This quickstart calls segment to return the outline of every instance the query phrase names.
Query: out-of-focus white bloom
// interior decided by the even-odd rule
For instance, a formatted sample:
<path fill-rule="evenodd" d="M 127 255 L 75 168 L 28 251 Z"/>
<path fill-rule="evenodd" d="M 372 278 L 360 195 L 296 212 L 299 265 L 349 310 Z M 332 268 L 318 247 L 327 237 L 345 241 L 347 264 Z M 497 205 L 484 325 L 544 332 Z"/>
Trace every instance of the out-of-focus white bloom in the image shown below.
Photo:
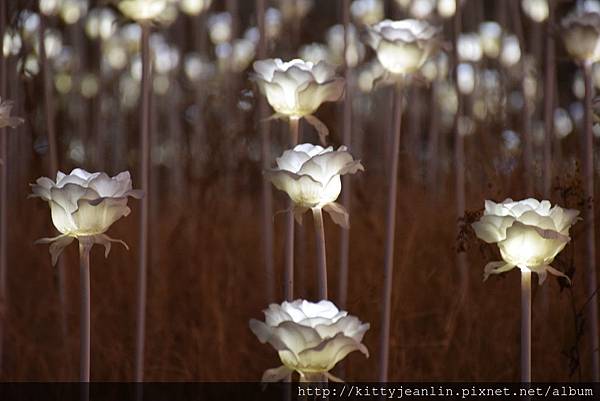
<path fill-rule="evenodd" d="M 44 33 L 44 42 L 46 57 L 49 59 L 53 59 L 58 56 L 61 52 L 63 44 L 62 43 L 62 38 L 60 32 L 54 29 L 47 29 Z M 37 54 L 40 54 L 39 44 L 39 40 L 34 40 L 34 47 Z"/>
<path fill-rule="evenodd" d="M 158 74 L 168 74 L 173 71 L 178 67 L 180 59 L 180 54 L 177 48 L 168 44 L 163 36 L 157 35 L 152 35 L 150 45 L 154 55 L 154 63 L 155 69 Z"/>
<path fill-rule="evenodd" d="M 447 77 L 449 69 L 448 60 L 448 55 L 444 52 L 438 52 L 436 56 L 430 59 L 425 63 L 421 69 L 421 72 L 426 79 L 430 82 L 436 80 L 441 80 Z"/>
<path fill-rule="evenodd" d="M 455 15 L 457 5 L 456 2 L 458 0 L 438 0 L 437 7 L 437 11 L 439 15 L 443 18 L 449 18 Z"/>
<path fill-rule="evenodd" d="M 232 18 L 231 14 L 227 12 L 222 13 L 214 14 L 209 17 L 208 21 L 209 35 L 211 40 L 213 44 L 218 45 L 222 43 L 230 42 L 232 38 Z"/>
<path fill-rule="evenodd" d="M 592 63 L 600 60 L 600 14 L 593 12 L 587 12 L 583 13 L 573 13 L 562 20 L 563 35 L 562 36 L 567 51 L 576 61 L 583 62 Z"/>
<path fill-rule="evenodd" d="M 475 73 L 474 69 L 472 65 L 468 63 L 460 63 L 457 68 L 458 87 L 461 93 L 466 95 L 470 94 L 474 91 L 475 85 Z"/>
<path fill-rule="evenodd" d="M 48 16 L 52 16 L 57 14 L 59 10 L 60 2 L 59 0 L 40 0 L 39 3 L 39 9 L 41 13 Z"/>
<path fill-rule="evenodd" d="M 341 146 L 337 151 L 332 147 L 324 148 L 320 146 L 306 143 L 295 146 L 293 149 L 284 152 L 282 156 L 276 159 L 277 168 L 266 172 L 268 179 L 280 190 L 285 191 L 295 204 L 295 216 L 299 219 L 306 210 L 316 208 L 321 208 L 328 212 L 337 224 L 347 227 L 349 222 L 348 214 L 343 207 L 335 202 L 341 191 L 341 175 L 352 174 L 365 170 L 360 161 L 354 159 L 345 146 Z"/>
<path fill-rule="evenodd" d="M 384 5 L 382 0 L 356 0 L 352 2 L 350 10 L 352 16 L 357 23 L 368 26 L 375 24 L 382 20 L 384 16 Z"/>
<path fill-rule="evenodd" d="M 179 9 L 186 14 L 194 16 L 200 14 L 205 11 L 211 6 L 212 0 L 179 0 Z"/>
<path fill-rule="evenodd" d="M 24 122 L 24 119 L 19 117 L 11 116 L 11 112 L 14 105 L 12 101 L 8 100 L 4 100 L 0 99 L 0 128 L 4 128 L 8 127 L 15 128 Z"/>
<path fill-rule="evenodd" d="M 65 23 L 70 25 L 78 22 L 80 18 L 86 14 L 88 6 L 88 0 L 61 0 L 60 9 L 60 15 L 62 19 Z"/>
<path fill-rule="evenodd" d="M 85 24 L 85 31 L 88 36 L 93 39 L 100 38 L 106 40 L 113 36 L 116 30 L 116 23 L 117 17 L 111 9 L 107 8 L 95 8 L 88 13 Z"/>
<path fill-rule="evenodd" d="M 369 28 L 369 44 L 376 51 L 378 60 L 387 70 L 393 74 L 408 74 L 416 72 L 422 66 L 433 51 L 436 45 L 435 36 L 438 30 L 426 22 L 410 19 L 398 21 L 385 20 Z"/>
<path fill-rule="evenodd" d="M 573 123 L 568 112 L 562 108 L 557 108 L 554 112 L 553 118 L 554 124 L 554 135 L 558 138 L 563 138 L 569 135 L 573 130 Z"/>
<path fill-rule="evenodd" d="M 346 36 L 344 26 L 340 24 L 338 24 L 329 29 L 326 36 L 333 60 L 334 64 L 341 65 L 344 61 L 344 53 Z M 357 31 L 354 25 L 350 25 L 348 31 L 349 44 L 346 50 L 346 66 L 354 67 L 360 63 L 364 59 L 365 53 L 365 47 L 359 39 Z"/>
<path fill-rule="evenodd" d="M 483 53 L 480 39 L 478 34 L 474 33 L 461 33 L 458 38 L 457 47 L 459 57 L 461 61 L 477 62 L 481 60 Z"/>
<path fill-rule="evenodd" d="M 409 11 L 411 15 L 415 18 L 420 19 L 424 19 L 429 17 L 433 12 L 436 7 L 436 0 L 412 0 Z"/>
<path fill-rule="evenodd" d="M 161 25 L 166 26 L 170 25 L 175 22 L 179 14 L 179 10 L 175 3 L 168 2 L 163 12 L 159 14 L 156 18 L 156 22 Z"/>
<path fill-rule="evenodd" d="M 231 69 L 235 72 L 241 72 L 247 69 L 250 64 L 254 58 L 256 53 L 256 44 L 251 41 L 247 39 L 238 39 L 233 42 L 232 50 Z"/>
<path fill-rule="evenodd" d="M 360 70 L 358 76 L 358 86 L 361 91 L 366 93 L 371 92 L 378 82 L 383 78 L 386 73 L 386 71 L 382 65 L 375 59 L 365 65 L 364 64 Z"/>
<path fill-rule="evenodd" d="M 483 52 L 487 57 L 492 58 L 496 58 L 499 56 L 501 49 L 501 44 L 502 28 L 497 22 L 493 21 L 487 21 L 480 24 L 479 28 L 479 32 L 481 45 Z"/>
<path fill-rule="evenodd" d="M 269 103 L 277 113 L 287 116 L 297 118 L 312 115 L 323 102 L 340 100 L 344 91 L 344 79 L 336 76 L 334 68 L 325 62 L 313 63 L 298 59 L 284 62 L 280 59 L 268 59 L 254 62 L 254 78 L 263 94 L 267 97 Z"/>
<path fill-rule="evenodd" d="M 20 51 L 22 47 L 22 40 L 20 35 L 18 31 L 9 28 L 4 32 L 3 45 L 3 52 L 5 57 L 17 55 Z"/>
<path fill-rule="evenodd" d="M 282 380 L 295 370 L 300 376 L 300 381 L 307 382 L 317 382 L 326 380 L 341 381 L 328 372 L 351 352 L 359 351 L 368 357 L 369 353 L 362 340 L 370 325 L 366 323 L 362 323 L 357 317 L 349 315 L 347 311 L 340 311 L 332 302 L 325 300 L 315 303 L 299 299 L 292 302 L 285 301 L 281 304 L 271 304 L 268 309 L 264 310 L 265 318 L 264 322 L 252 319 L 249 324 L 252 331 L 257 337 L 261 343 L 269 343 L 277 350 L 283 366 L 265 371 L 262 378 L 262 382 L 272 382 Z"/>
<path fill-rule="evenodd" d="M 580 74 L 579 72 L 574 75 L 572 85 L 572 91 L 575 96 L 580 100 L 584 98 L 585 94 L 585 84 L 584 79 L 581 73 Z"/>
<path fill-rule="evenodd" d="M 123 69 L 127 65 L 128 59 L 127 50 L 123 44 L 119 37 L 111 37 L 102 44 L 104 57 L 103 62 L 105 62 L 107 66 L 114 70 L 119 70 Z"/>
<path fill-rule="evenodd" d="M 521 50 L 518 38 L 514 35 L 508 35 L 503 38 L 502 44 L 502 48 L 500 58 L 502 64 L 506 67 L 511 67 L 515 65 L 520 61 L 521 57 Z"/>
<path fill-rule="evenodd" d="M 165 10 L 167 6 L 167 0 L 121 0 L 118 4 L 118 8 L 125 16 L 134 20 L 140 23 L 147 23 L 158 18 Z"/>
<path fill-rule="evenodd" d="M 216 69 L 214 65 L 210 60 L 203 56 L 198 53 L 188 53 L 184 58 L 184 62 L 183 66 L 186 76 L 190 81 L 195 82 L 208 79 L 215 75 Z"/>
<path fill-rule="evenodd" d="M 477 237 L 488 243 L 496 243 L 499 248 L 503 261 L 488 263 L 484 270 L 484 281 L 490 275 L 505 272 L 517 267 L 522 270 L 536 272 L 539 276 L 539 284 L 543 283 L 548 273 L 566 278 L 564 274 L 550 266 L 554 259 L 570 240 L 569 229 L 578 219 L 579 211 L 570 209 L 564 209 L 558 206 L 552 207 L 550 202 L 546 200 L 540 201 L 531 198 L 520 201 L 515 201 L 508 199 L 501 203 L 486 200 L 484 215 L 479 221 L 472 224 Z"/>
<path fill-rule="evenodd" d="M 83 76 L 81 80 L 81 86 L 80 88 L 82 96 L 85 98 L 91 99 L 97 95 L 99 90 L 99 81 L 97 76 L 91 73 L 88 73 Z"/>
<path fill-rule="evenodd" d="M 519 136 L 515 131 L 511 130 L 504 130 L 502 133 L 502 139 L 503 139 L 506 150 L 510 151 L 510 152 L 518 150 L 519 147 L 521 142 Z"/>
<path fill-rule="evenodd" d="M 299 51 L 299 55 L 301 59 L 311 63 L 316 64 L 321 61 L 324 61 L 332 63 L 330 52 L 330 48 L 326 45 L 321 43 L 313 43 L 302 46 Z"/>
<path fill-rule="evenodd" d="M 20 16 L 21 22 L 23 29 L 23 35 L 26 40 L 32 41 L 32 38 L 36 38 L 39 37 L 38 32 L 39 32 L 40 22 L 41 22 L 39 14 L 30 12 L 25 10 Z"/>
<path fill-rule="evenodd" d="M 542 22 L 548 18 L 549 14 L 549 7 L 548 0 L 522 0 L 521 2 L 522 8 L 525 14 L 535 22 Z"/>
<path fill-rule="evenodd" d="M 273 39 L 277 38 L 280 34 L 282 29 L 283 24 L 282 19 L 282 13 L 276 8 L 271 7 L 266 10 L 265 15 L 265 25 L 266 37 L 269 39 Z"/>
<path fill-rule="evenodd" d="M 128 53 L 132 54 L 139 53 L 140 49 L 140 42 L 142 34 L 142 30 L 140 26 L 136 23 L 130 23 L 123 26 L 118 32 L 118 37 L 122 42 L 126 48 Z"/>
<path fill-rule="evenodd" d="M 90 173 L 81 169 L 75 169 L 67 175 L 59 171 L 55 181 L 45 177 L 40 177 L 32 187 L 33 197 L 39 197 L 49 203 L 54 226 L 62 234 L 56 237 L 40 239 L 37 243 L 50 243 L 50 250 L 53 266 L 64 249 L 75 239 L 88 244 L 98 243 L 105 246 L 107 257 L 110 250 L 111 242 L 119 242 L 126 246 L 124 242 L 112 239 L 105 234 L 112 224 L 130 213 L 130 209 L 127 205 L 128 197 L 141 198 L 143 193 L 138 190 L 133 190 L 129 172 L 123 172 L 111 178 L 105 173 Z"/>

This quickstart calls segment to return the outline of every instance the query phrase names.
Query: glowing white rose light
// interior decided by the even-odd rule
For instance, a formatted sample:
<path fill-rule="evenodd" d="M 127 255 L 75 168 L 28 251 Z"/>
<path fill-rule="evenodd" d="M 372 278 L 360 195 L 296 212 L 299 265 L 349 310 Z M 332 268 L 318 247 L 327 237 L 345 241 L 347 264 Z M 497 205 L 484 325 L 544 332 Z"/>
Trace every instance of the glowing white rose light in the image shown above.
<path fill-rule="evenodd" d="M 88 383 L 90 379 L 90 270 L 90 251 L 95 243 L 105 246 L 105 257 L 109 254 L 112 242 L 122 243 L 128 250 L 127 245 L 122 241 L 110 238 L 105 233 L 113 223 L 131 212 L 127 205 L 128 197 L 141 198 L 143 193 L 133 189 L 129 172 L 123 172 L 111 178 L 105 173 L 90 173 L 81 169 L 75 169 L 67 175 L 59 171 L 55 181 L 43 176 L 32 185 L 33 197 L 39 197 L 49 203 L 53 224 L 61 234 L 57 237 L 40 239 L 37 243 L 50 243 L 50 251 L 52 258 L 52 264 L 56 265 L 58 258 L 64 249 L 75 239 L 79 241 L 81 302 L 80 317 L 80 382 Z"/>
<path fill-rule="evenodd" d="M 426 22 L 413 19 L 407 19 L 398 21 L 384 20 L 372 26 L 369 30 L 369 45 L 376 51 L 377 57 L 380 62 L 387 70 L 393 74 L 409 74 L 417 72 L 426 61 L 434 50 L 437 44 L 435 39 L 438 29 Z"/>
<path fill-rule="evenodd" d="M 138 190 L 133 190 L 129 172 L 123 172 L 111 178 L 105 173 L 90 173 L 81 169 L 74 169 L 69 175 L 58 172 L 56 182 L 46 177 L 39 178 L 32 186 L 33 197 L 39 197 L 48 202 L 50 206 L 53 224 L 61 234 L 57 237 L 40 239 L 37 243 L 51 243 L 50 250 L 53 265 L 55 265 L 64 248 L 70 244 L 74 239 L 90 244 L 98 243 L 105 246 L 107 257 L 110 250 L 111 242 L 118 242 L 128 247 L 123 241 L 112 239 L 105 234 L 112 224 L 121 218 L 129 215 L 131 209 L 127 206 L 128 196 L 141 199 L 142 193 Z"/>
<path fill-rule="evenodd" d="M 577 12 L 571 14 L 562 20 L 563 34 L 563 38 L 566 49 L 570 55 L 578 61 L 585 63 L 592 63 L 600 60 L 600 14 L 593 12 Z"/>
<path fill-rule="evenodd" d="M 473 227 L 477 236 L 487 243 L 496 243 L 500 250 L 503 262 L 490 262 L 484 269 L 484 280 L 492 274 L 497 274 L 511 270 L 515 267 L 537 273 L 539 277 L 539 284 L 543 283 L 548 273 L 566 278 L 564 274 L 550 266 L 554 259 L 570 240 L 569 229 L 578 219 L 579 211 L 570 209 L 564 209 L 558 206 L 552 207 L 548 200 L 540 201 L 533 199 L 528 199 L 517 202 L 507 198 L 504 202 L 497 204 L 486 199 L 484 216 L 477 222 L 473 223 Z"/>
<path fill-rule="evenodd" d="M 341 193 L 341 175 L 352 174 L 365 170 L 360 161 L 354 159 L 344 145 L 335 150 L 331 147 L 326 148 L 316 145 L 305 143 L 296 146 L 292 149 L 284 152 L 282 156 L 276 159 L 277 168 L 266 172 L 272 183 L 279 189 L 286 192 L 295 204 L 295 216 L 300 219 L 302 214 L 309 209 L 323 209 L 328 212 L 337 224 L 347 227 L 349 218 L 347 213 L 343 207 L 335 202 Z"/>
<path fill-rule="evenodd" d="M 139 23 L 147 23 L 157 19 L 167 8 L 167 0 L 121 0 L 118 4 L 119 9 L 125 16 L 134 20 Z"/>
<path fill-rule="evenodd" d="M 249 324 L 252 331 L 258 338 L 261 343 L 269 343 L 277 350 L 283 366 L 265 371 L 262 378 L 263 382 L 272 382 L 282 380 L 295 370 L 300 376 L 300 381 L 307 382 L 316 382 L 328 379 L 335 381 L 342 381 L 328 372 L 351 352 L 359 351 L 368 357 L 369 353 L 362 340 L 370 325 L 361 322 L 358 318 L 338 309 L 332 302 L 325 300 L 315 303 L 299 299 L 292 302 L 284 302 L 280 304 L 271 304 L 268 309 L 264 310 L 265 322 L 252 319 Z"/>
<path fill-rule="evenodd" d="M 343 95 L 345 82 L 343 78 L 336 75 L 334 67 L 324 62 L 320 62 L 316 64 L 299 59 L 295 59 L 285 63 L 280 59 L 267 59 L 254 62 L 254 71 L 253 78 L 257 83 L 262 93 L 266 96 L 269 103 L 276 112 L 276 117 L 287 117 L 294 119 L 304 118 L 317 129 L 322 139 L 328 134 L 328 129 L 313 114 L 323 102 L 338 101 Z"/>
<path fill-rule="evenodd" d="M 569 229 L 578 219 L 579 211 L 551 205 L 547 200 L 540 201 L 531 198 L 515 202 L 511 198 L 497 204 L 486 199 L 484 215 L 479 221 L 472 224 L 477 236 L 487 243 L 496 243 L 500 251 L 503 261 L 487 263 L 484 270 L 484 281 L 492 274 L 499 274 L 517 267 L 521 270 L 521 351 L 520 356 L 521 382 L 531 382 L 531 314 L 532 308 L 531 281 L 532 272 L 538 273 L 540 286 L 545 280 L 548 273 L 569 279 L 566 275 L 550 266 L 554 259 L 570 240 Z"/>

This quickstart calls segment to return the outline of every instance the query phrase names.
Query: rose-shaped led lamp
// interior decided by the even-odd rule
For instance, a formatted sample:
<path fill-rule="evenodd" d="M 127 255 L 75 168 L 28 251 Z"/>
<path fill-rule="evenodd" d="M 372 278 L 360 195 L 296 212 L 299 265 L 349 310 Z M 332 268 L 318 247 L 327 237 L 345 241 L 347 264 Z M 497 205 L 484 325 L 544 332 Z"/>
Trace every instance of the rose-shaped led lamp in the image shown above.
<path fill-rule="evenodd" d="M 58 237 L 41 239 L 39 243 L 51 243 L 50 251 L 52 258 L 52 264 L 56 265 L 58 258 L 63 250 L 67 246 L 75 239 L 89 247 L 96 243 L 104 245 L 108 256 L 111 242 L 125 243 L 119 240 L 112 239 L 105 234 L 112 224 L 121 218 L 129 215 L 130 209 L 127 205 L 128 197 L 141 198 L 143 194 L 137 190 L 133 190 L 129 172 L 123 172 L 111 178 L 105 173 L 90 173 L 81 169 L 74 169 L 70 174 L 58 173 L 55 181 L 46 177 L 41 177 L 32 185 L 33 197 L 39 197 L 49 203 L 54 226 L 61 233 Z"/>
<path fill-rule="evenodd" d="M 286 63 L 280 59 L 268 59 L 255 61 L 253 78 L 257 83 L 261 92 L 265 95 L 270 105 L 276 112 L 278 117 L 287 117 L 294 121 L 303 118 L 317 129 L 321 137 L 327 135 L 327 129 L 313 114 L 323 102 L 338 101 L 343 95 L 345 82 L 343 78 L 336 75 L 334 67 L 324 62 L 315 64 L 297 58 Z"/>
<path fill-rule="evenodd" d="M 335 150 L 331 147 L 326 148 L 316 145 L 305 143 L 296 146 L 292 149 L 284 152 L 281 157 L 276 159 L 277 168 L 266 172 L 269 178 L 277 188 L 287 193 L 294 203 L 296 217 L 300 220 L 303 213 L 309 209 L 323 209 L 329 213 L 337 224 L 348 226 L 348 215 L 336 202 L 341 190 L 341 176 L 345 174 L 351 174 L 365 170 L 359 160 L 355 160 L 344 145 Z"/>
<path fill-rule="evenodd" d="M 395 242 L 395 220 L 397 192 L 400 138 L 401 134 L 402 108 L 403 99 L 401 86 L 407 77 L 418 72 L 433 52 L 438 43 L 436 37 L 438 29 L 426 22 L 413 19 L 407 19 L 398 21 L 384 20 L 370 27 L 368 33 L 368 43 L 375 50 L 377 58 L 386 71 L 394 80 L 395 84 L 393 114 L 390 122 L 393 128 L 393 140 L 392 144 L 390 170 L 388 174 L 388 194 L 384 267 L 384 287 L 382 307 L 382 320 L 381 341 L 379 361 L 379 380 L 383 382 L 387 381 L 389 346 L 389 337 L 391 314 L 392 282 Z"/>
<path fill-rule="evenodd" d="M 268 309 L 264 310 L 265 318 L 264 322 L 252 319 L 249 324 L 252 331 L 258 338 L 261 343 L 269 343 L 277 350 L 283 366 L 265 371 L 262 378 L 263 382 L 269 382 L 280 381 L 296 370 L 300 376 L 300 381 L 307 382 L 319 382 L 328 379 L 335 381 L 342 381 L 328 372 L 351 352 L 359 351 L 368 357 L 369 353 L 362 341 L 364 334 L 369 328 L 369 324 L 361 322 L 358 318 L 338 309 L 334 304 L 326 300 L 315 303 L 299 299 L 292 302 L 284 302 L 280 304 L 271 304 Z"/>
<path fill-rule="evenodd" d="M 40 239 L 37 243 L 50 243 L 50 251 L 52 258 L 52 264 L 56 265 L 59 255 L 75 239 L 79 241 L 81 293 L 81 320 L 80 381 L 89 383 L 90 363 L 90 289 L 89 260 L 91 247 L 96 243 L 105 246 L 105 257 L 109 254 L 112 242 L 118 242 L 128 247 L 123 241 L 112 239 L 105 234 L 112 224 L 130 213 L 130 209 L 127 205 L 128 197 L 141 198 L 143 193 L 133 189 L 129 172 L 123 172 L 111 178 L 104 172 L 90 173 L 81 169 L 75 169 L 67 175 L 59 171 L 55 181 L 46 177 L 41 177 L 32 185 L 33 197 L 39 197 L 49 203 L 53 224 L 61 234 L 57 237 Z"/>
<path fill-rule="evenodd" d="M 538 274 L 540 286 L 545 280 L 548 273 L 564 277 L 565 275 L 549 265 L 570 240 L 569 229 L 578 219 L 579 211 L 570 209 L 564 209 L 558 206 L 551 207 L 550 201 L 540 201 L 529 199 L 517 202 L 508 199 L 498 204 L 486 199 L 484 215 L 478 222 L 473 223 L 473 227 L 477 236 L 487 243 L 496 243 L 500 251 L 504 262 L 491 262 L 484 268 L 484 281 L 492 274 L 498 274 L 517 267 L 522 270 L 528 270 Z"/>
<path fill-rule="evenodd" d="M 336 150 L 306 143 L 295 146 L 293 149 L 285 151 L 282 156 L 276 159 L 277 168 L 266 172 L 267 176 L 278 189 L 286 192 L 293 203 L 293 213 L 297 220 L 301 223 L 302 214 L 310 208 L 313 213 L 317 238 L 317 252 L 319 263 L 319 294 L 324 300 L 327 295 L 327 278 L 325 245 L 322 210 L 327 211 L 335 222 L 345 228 L 349 228 L 349 215 L 343 206 L 335 202 L 341 193 L 341 175 L 352 174 L 365 170 L 359 160 L 355 160 L 346 147 L 342 146 Z"/>
<path fill-rule="evenodd" d="M 570 240 L 569 229 L 578 219 L 579 211 L 551 205 L 547 200 L 539 201 L 531 198 L 517 202 L 510 199 L 498 204 L 492 201 L 486 200 L 484 214 L 480 220 L 472 224 L 477 237 L 488 243 L 496 243 L 500 251 L 503 261 L 488 263 L 484 270 L 484 281 L 491 275 L 505 272 L 517 267 L 521 270 L 521 295 L 522 303 L 521 326 L 521 381 L 528 383 L 531 379 L 531 272 L 538 273 L 540 286 L 545 280 L 548 273 L 567 278 L 564 274 L 550 266 L 554 259 Z"/>
<path fill-rule="evenodd" d="M 369 44 L 375 51 L 379 62 L 383 65 L 386 70 L 395 75 L 402 75 L 411 74 L 417 72 L 426 61 L 436 47 L 436 42 L 435 37 L 438 31 L 438 29 L 423 21 L 411 19 L 397 21 L 387 20 L 382 21 L 370 27 L 369 32 Z"/>

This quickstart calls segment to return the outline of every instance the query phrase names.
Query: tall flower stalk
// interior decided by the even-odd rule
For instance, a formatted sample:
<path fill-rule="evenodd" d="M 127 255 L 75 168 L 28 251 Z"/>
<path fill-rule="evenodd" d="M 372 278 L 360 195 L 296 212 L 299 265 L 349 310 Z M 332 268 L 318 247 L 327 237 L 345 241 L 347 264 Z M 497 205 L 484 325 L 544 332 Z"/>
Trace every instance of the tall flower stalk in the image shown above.
<path fill-rule="evenodd" d="M 389 351 L 389 345 L 391 318 L 392 295 L 393 273 L 395 242 L 395 226 L 396 214 L 399 153 L 401 134 L 402 106 L 402 91 L 399 85 L 394 88 L 393 137 L 391 152 L 392 152 L 389 176 L 388 189 L 388 199 L 386 217 L 386 231 L 384 269 L 383 281 L 384 285 L 382 313 L 382 327 L 380 337 L 379 374 L 379 381 L 384 382 L 388 381 Z"/>
<path fill-rule="evenodd" d="M 592 71 L 592 63 L 588 62 L 584 64 L 585 97 L 584 116 L 584 135 L 582 143 L 584 166 L 584 190 L 585 198 L 588 203 L 585 213 L 586 222 L 585 227 L 586 249 L 587 287 L 587 295 L 591 298 L 588 309 L 588 322 L 590 342 L 590 347 L 592 355 L 592 376 L 594 381 L 600 381 L 600 343 L 598 321 L 598 307 L 596 261 L 595 234 L 595 211 L 594 188 L 594 140 L 592 130 L 592 98 L 593 94 Z"/>
<path fill-rule="evenodd" d="M 146 197 L 142 200 L 140 217 L 139 236 L 138 283 L 136 327 L 135 382 L 143 382 L 144 374 L 144 361 L 145 339 L 147 283 L 148 248 L 149 199 Z M 151 67 L 149 37 L 151 28 L 146 24 L 142 24 L 141 48 L 142 70 L 140 121 L 140 137 L 141 159 L 140 163 L 141 179 L 141 189 L 147 193 L 149 189 L 150 155 L 150 88 Z"/>
<path fill-rule="evenodd" d="M 75 240 L 79 241 L 80 261 L 80 290 L 81 294 L 80 323 L 80 381 L 87 384 L 90 380 L 90 250 L 95 243 L 105 246 L 105 256 L 108 257 L 113 242 L 121 243 L 128 249 L 127 245 L 122 241 L 110 238 L 105 233 L 115 221 L 130 214 L 130 209 L 127 205 L 128 197 L 141 198 L 143 193 L 133 189 L 129 172 L 124 172 L 112 178 L 104 173 L 91 173 L 80 169 L 76 169 L 67 175 L 59 171 L 55 181 L 46 177 L 39 178 L 32 186 L 33 197 L 38 197 L 49 203 L 53 224 L 61 234 L 55 237 L 39 239 L 36 243 L 49 244 L 53 267 L 57 264 L 59 257 L 65 248 Z"/>
<path fill-rule="evenodd" d="M 343 121 L 342 132 L 343 142 L 348 146 L 352 146 L 352 96 L 351 77 L 352 71 L 348 61 L 348 54 L 350 43 L 350 0 L 342 0 L 342 14 L 344 30 L 344 43 L 343 58 L 346 87 L 346 91 L 343 108 Z M 340 228 L 340 256 L 339 279 L 339 305 L 343 308 L 347 306 L 349 253 L 350 233 L 349 229 Z M 351 181 L 349 176 L 343 176 L 343 188 L 341 204 L 349 213 L 351 202 Z"/>
<path fill-rule="evenodd" d="M 54 96 L 51 69 L 47 56 L 45 43 L 46 29 L 46 18 L 43 13 L 40 13 L 39 40 L 40 61 L 43 80 L 44 115 L 47 133 L 49 162 L 48 165 L 48 174 L 51 175 L 55 173 L 59 167 L 55 122 L 54 101 Z M 58 287 L 60 306 L 61 329 L 63 338 L 67 339 L 67 314 L 68 304 L 66 284 L 66 273 L 64 264 L 61 260 L 57 267 Z"/>
<path fill-rule="evenodd" d="M 552 206 L 548 200 L 539 201 L 531 198 L 519 201 L 508 199 L 501 203 L 486 200 L 483 217 L 472 225 L 477 237 L 490 244 L 497 244 L 503 260 L 489 263 L 484 267 L 484 282 L 491 275 L 504 273 L 518 267 L 521 272 L 521 333 L 520 376 L 522 382 L 531 382 L 531 312 L 532 308 L 531 289 L 531 272 L 538 273 L 540 286 L 544 283 L 549 273 L 570 280 L 567 276 L 550 265 L 571 239 L 569 235 L 570 228 L 578 219 L 579 211 Z"/>
<path fill-rule="evenodd" d="M 267 178 L 263 176 L 262 185 L 262 232 L 263 248 L 267 294 L 268 302 L 273 302 L 275 297 L 274 269 L 273 254 L 273 233 L 272 216 L 273 212 L 272 199 L 272 192 L 271 185 Z M 258 59 L 265 59 L 267 52 L 266 23 L 265 18 L 266 0 L 256 0 L 256 10 L 260 37 L 257 52 Z M 261 129 L 261 155 L 263 171 L 271 167 L 271 160 L 270 125 L 266 122 Z M 258 118 L 260 122 L 267 117 L 267 104 L 263 96 L 258 99 Z"/>
<path fill-rule="evenodd" d="M 7 236 L 8 230 L 8 168 L 9 164 L 8 137 L 7 127 L 15 128 L 19 125 L 23 123 L 23 119 L 16 117 L 10 115 L 12 107 L 12 102 L 8 101 L 3 101 L 0 97 L 0 212 L 0 375 L 2 374 L 3 362 L 3 346 L 4 334 L 7 310 L 7 276 L 8 240 Z M 5 97 L 8 91 L 7 84 L 7 61 L 3 52 L 0 52 L 0 96 Z M 3 38 L 6 27 L 6 4 L 2 3 L 0 6 L 0 38 Z"/>
<path fill-rule="evenodd" d="M 121 0 L 118 5 L 121 12 L 127 17 L 136 21 L 141 26 L 141 36 L 140 40 L 142 73 L 140 108 L 140 157 L 141 188 L 145 193 L 149 193 L 150 179 L 150 146 L 151 142 L 150 133 L 150 106 L 152 66 L 150 51 L 150 34 L 152 25 L 164 11 L 167 6 L 166 0 Z M 149 200 L 147 196 L 142 200 L 139 227 L 138 291 L 137 296 L 136 331 L 135 376 L 135 382 L 142 382 L 144 378 L 144 359 L 145 341 L 146 307 L 148 248 Z"/>
<path fill-rule="evenodd" d="M 369 28 L 369 45 L 375 50 L 378 60 L 395 81 L 392 122 L 393 130 L 393 139 L 391 144 L 386 223 L 385 257 L 384 262 L 384 284 L 382 308 L 382 328 L 380 336 L 379 380 L 384 383 L 388 378 L 389 352 L 389 342 L 391 319 L 392 293 L 395 240 L 395 229 L 397 194 L 399 155 L 402 113 L 402 84 L 409 79 L 411 74 L 416 73 L 427 60 L 435 48 L 435 37 L 438 30 L 424 21 L 408 19 L 399 21 L 384 20 Z"/>
<path fill-rule="evenodd" d="M 294 296 L 294 250 L 295 228 L 293 208 L 293 202 L 290 198 L 288 202 L 288 211 L 286 215 L 285 255 L 284 278 L 284 299 L 288 301 L 292 301 Z M 295 117 L 291 117 L 289 120 L 290 136 L 290 148 L 294 147 L 298 144 L 299 128 L 299 119 Z"/>
<path fill-rule="evenodd" d="M 572 58 L 579 63 L 583 70 L 585 86 L 584 125 L 581 135 L 581 148 L 583 163 L 583 178 L 585 199 L 587 203 L 584 214 L 585 220 L 585 252 L 587 295 L 590 300 L 588 305 L 586 323 L 588 330 L 590 344 L 592 372 L 592 381 L 600 381 L 600 344 L 598 320 L 598 306 L 595 237 L 594 165 L 594 141 L 592 131 L 592 98 L 593 94 L 592 73 L 592 67 L 594 63 L 600 61 L 600 14 L 592 12 L 576 12 L 566 17 L 562 22 L 565 47 Z"/>
<path fill-rule="evenodd" d="M 544 197 L 550 197 L 552 180 L 552 143 L 554 135 L 554 108 L 555 72 L 555 48 L 553 31 L 554 23 L 554 0 L 548 0 L 549 14 L 546 23 L 545 48 L 545 71 L 544 94 L 544 129 L 543 174 L 543 185 Z"/>

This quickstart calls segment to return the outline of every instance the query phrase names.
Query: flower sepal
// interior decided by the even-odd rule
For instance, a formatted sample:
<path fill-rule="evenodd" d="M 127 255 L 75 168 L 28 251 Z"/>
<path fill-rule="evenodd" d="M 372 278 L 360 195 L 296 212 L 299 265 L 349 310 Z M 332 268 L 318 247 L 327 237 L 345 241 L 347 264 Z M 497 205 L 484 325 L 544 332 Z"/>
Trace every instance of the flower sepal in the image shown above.
<path fill-rule="evenodd" d="M 82 236 L 76 237 L 63 234 L 56 237 L 42 238 L 35 241 L 35 244 L 50 244 L 49 250 L 52 260 L 52 266 L 56 266 L 58 260 L 64 249 L 72 243 L 76 238 L 80 244 L 87 248 L 91 249 L 94 244 L 98 244 L 104 246 L 105 250 L 105 258 L 108 258 L 111 249 L 112 243 L 118 243 L 124 246 L 129 251 L 129 246 L 122 240 L 112 238 L 105 234 L 100 234 L 89 236 Z"/>

